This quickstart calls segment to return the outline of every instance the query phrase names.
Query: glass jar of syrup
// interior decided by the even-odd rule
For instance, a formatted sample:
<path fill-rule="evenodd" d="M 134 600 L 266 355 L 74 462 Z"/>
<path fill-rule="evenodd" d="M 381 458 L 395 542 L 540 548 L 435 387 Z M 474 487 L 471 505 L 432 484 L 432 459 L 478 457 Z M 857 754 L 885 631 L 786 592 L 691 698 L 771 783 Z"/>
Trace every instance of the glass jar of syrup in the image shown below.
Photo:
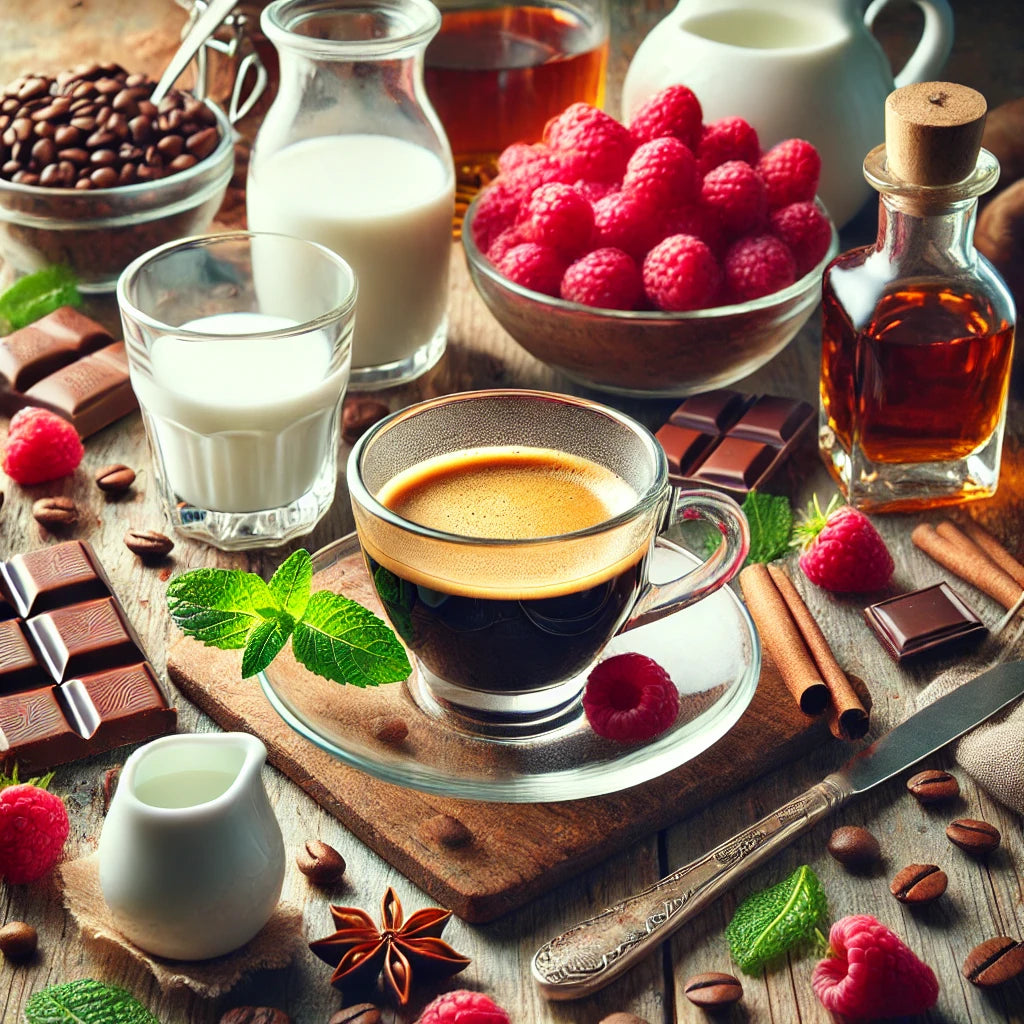
<path fill-rule="evenodd" d="M 886 101 L 886 143 L 870 151 L 863 164 L 866 179 L 880 194 L 878 235 L 875 244 L 840 254 L 824 272 L 820 451 L 850 504 L 867 511 L 908 511 L 992 496 L 997 487 L 1013 346 L 1015 311 L 1010 293 L 993 267 L 975 249 L 972 242 L 978 197 L 993 188 L 1000 174 L 997 160 L 980 146 L 986 106 L 976 91 L 950 83 L 919 83 L 894 91 Z"/>

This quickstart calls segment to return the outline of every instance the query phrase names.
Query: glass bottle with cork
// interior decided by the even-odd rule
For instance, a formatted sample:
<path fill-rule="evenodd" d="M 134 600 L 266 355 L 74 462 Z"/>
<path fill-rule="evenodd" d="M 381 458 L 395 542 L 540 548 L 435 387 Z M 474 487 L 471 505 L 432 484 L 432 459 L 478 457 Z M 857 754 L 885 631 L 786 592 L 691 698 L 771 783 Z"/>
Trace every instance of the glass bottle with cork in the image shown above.
<path fill-rule="evenodd" d="M 1015 311 L 1010 293 L 994 268 L 975 249 L 972 242 L 978 197 L 993 188 L 1000 174 L 997 160 L 980 146 L 987 104 L 978 92 L 958 84 L 933 82 L 908 85 L 890 94 L 885 103 L 885 141 L 864 158 L 865 178 L 880 194 L 878 235 L 875 244 L 840 254 L 826 270 L 823 289 L 823 331 L 819 449 L 850 504 L 867 511 L 909 511 L 992 496 L 997 486 L 1013 347 Z"/>

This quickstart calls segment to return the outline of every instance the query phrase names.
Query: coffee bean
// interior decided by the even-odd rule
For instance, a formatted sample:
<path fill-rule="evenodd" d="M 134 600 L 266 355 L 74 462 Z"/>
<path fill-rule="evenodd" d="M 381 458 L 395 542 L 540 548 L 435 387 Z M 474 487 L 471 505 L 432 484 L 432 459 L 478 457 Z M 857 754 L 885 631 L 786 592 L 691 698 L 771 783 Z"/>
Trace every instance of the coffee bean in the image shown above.
<path fill-rule="evenodd" d="M 209 127 L 199 130 L 187 140 L 186 146 L 188 151 L 198 160 L 202 160 L 213 152 L 217 146 L 219 139 L 219 135 L 216 128 Z"/>
<path fill-rule="evenodd" d="M 126 163 L 121 168 L 118 178 L 118 184 L 123 185 L 133 184 L 137 179 L 137 171 L 135 166 L 130 163 Z"/>
<path fill-rule="evenodd" d="M 381 1017 L 380 1009 L 371 1003 L 362 1003 L 341 1009 L 332 1015 L 328 1024 L 379 1024 Z"/>
<path fill-rule="evenodd" d="M 972 949 L 965 959 L 962 970 L 963 976 L 972 983 L 980 987 L 994 987 L 1003 984 L 1024 973 L 1024 945 L 1009 937 L 999 936 L 987 940 Z"/>
<path fill-rule="evenodd" d="M 42 138 L 35 142 L 31 150 L 32 158 L 37 161 L 40 166 L 45 166 L 52 163 L 56 157 L 57 149 L 53 141 L 48 138 Z"/>
<path fill-rule="evenodd" d="M 235 1008 L 224 1013 L 220 1019 L 220 1024 L 291 1024 L 291 1018 L 283 1011 L 274 1008 L 245 1006 Z"/>
<path fill-rule="evenodd" d="M 346 863 L 341 854 L 330 845 L 318 840 L 306 841 L 296 858 L 296 863 L 299 870 L 315 885 L 323 887 L 334 887 L 341 881 L 346 869 Z"/>
<path fill-rule="evenodd" d="M 90 156 L 90 162 L 95 166 L 111 166 L 117 162 L 117 155 L 112 149 L 95 149 Z"/>
<path fill-rule="evenodd" d="M 170 553 L 174 546 L 173 540 L 165 535 L 156 531 L 129 530 L 125 535 L 124 541 L 129 550 L 141 558 L 146 559 L 156 559 L 164 557 Z"/>
<path fill-rule="evenodd" d="M 38 499 L 32 506 L 32 515 L 41 525 L 50 530 L 55 530 L 70 527 L 78 521 L 78 508 L 70 498 L 59 496 L 51 497 Z"/>
<path fill-rule="evenodd" d="M 722 1007 L 739 1001 L 743 994 L 742 986 L 739 980 L 730 974 L 718 972 L 708 972 L 691 977 L 684 985 L 684 994 L 688 1000 L 698 1006 L 708 1008 Z"/>
<path fill-rule="evenodd" d="M 98 168 L 91 173 L 89 177 L 93 184 L 98 188 L 107 188 L 112 187 L 118 184 L 119 178 L 118 172 L 112 166 L 105 166 Z"/>
<path fill-rule="evenodd" d="M 966 852 L 976 855 L 984 855 L 996 849 L 1000 845 L 1001 837 L 1000 831 L 987 822 L 975 819 L 961 818 L 953 821 L 947 826 L 946 831 L 947 838 L 955 845 Z"/>
<path fill-rule="evenodd" d="M 381 742 L 395 744 L 403 742 L 408 736 L 408 726 L 404 718 L 392 715 L 390 716 L 375 716 L 370 723 L 370 731 L 374 738 Z"/>
<path fill-rule="evenodd" d="M 17 93 L 17 98 L 23 102 L 39 97 L 45 96 L 48 91 L 48 82 L 43 78 L 27 78 Z"/>
<path fill-rule="evenodd" d="M 98 488 L 106 493 L 118 494 L 126 492 L 134 483 L 136 476 L 135 472 L 129 467 L 122 464 L 110 464 L 97 471 L 94 478 Z"/>
<path fill-rule="evenodd" d="M 89 178 L 85 177 L 76 181 L 73 187 L 77 190 L 90 190 L 95 187 Z"/>
<path fill-rule="evenodd" d="M 194 166 L 198 163 L 197 158 L 187 153 L 183 153 L 172 160 L 167 168 L 172 172 L 178 172 L 186 170 Z"/>
<path fill-rule="evenodd" d="M 865 870 L 876 864 L 881 859 L 881 850 L 879 842 L 873 834 L 864 828 L 856 826 L 843 826 L 833 831 L 827 845 L 828 852 L 839 862 L 849 868 L 856 870 Z"/>
<path fill-rule="evenodd" d="M 185 140 L 179 135 L 172 134 L 164 136 L 157 144 L 156 148 L 163 159 L 170 160 L 184 152 Z"/>
<path fill-rule="evenodd" d="M 22 170 L 14 174 L 11 180 L 16 183 L 27 185 L 35 185 L 39 183 L 40 177 L 38 174 Z"/>
<path fill-rule="evenodd" d="M 621 1012 L 615 1012 L 602 1018 L 599 1024 L 649 1024 L 646 1020 L 631 1013 Z"/>
<path fill-rule="evenodd" d="M 922 804 L 929 805 L 950 801 L 956 798 L 960 791 L 958 781 L 953 775 L 946 771 L 938 769 L 929 769 L 919 772 L 908 779 L 906 785 L 909 792 Z"/>
<path fill-rule="evenodd" d="M 44 167 L 40 175 L 40 183 L 45 186 L 50 187 L 58 187 L 63 184 L 59 168 L 57 164 L 52 163 Z"/>
<path fill-rule="evenodd" d="M 36 951 L 38 943 L 38 937 L 36 929 L 27 923 L 19 921 L 12 921 L 0 927 L 0 951 L 7 960 L 13 963 L 25 963 L 33 957 Z"/>
<path fill-rule="evenodd" d="M 472 833 L 465 824 L 455 817 L 447 814 L 438 814 L 428 819 L 421 825 L 419 830 L 421 834 L 427 841 L 448 849 L 459 849 L 472 843 Z"/>
<path fill-rule="evenodd" d="M 945 873 L 936 865 L 924 864 L 911 864 L 898 873 L 891 881 L 890 890 L 894 897 L 903 904 L 921 904 L 931 902 L 939 898 L 947 889 L 948 879 Z"/>
<path fill-rule="evenodd" d="M 347 399 L 343 407 L 342 428 L 342 437 L 345 442 L 352 444 L 374 424 L 391 413 L 388 406 L 378 401 L 356 397 Z"/>
<path fill-rule="evenodd" d="M 86 165 L 89 161 L 89 154 L 87 150 L 79 147 L 64 148 L 60 150 L 58 155 L 61 160 L 67 161 L 77 166 Z"/>
<path fill-rule="evenodd" d="M 128 123 L 128 128 L 133 141 L 137 144 L 144 144 L 152 138 L 153 130 L 153 123 L 149 117 L 141 114 L 132 118 Z"/>

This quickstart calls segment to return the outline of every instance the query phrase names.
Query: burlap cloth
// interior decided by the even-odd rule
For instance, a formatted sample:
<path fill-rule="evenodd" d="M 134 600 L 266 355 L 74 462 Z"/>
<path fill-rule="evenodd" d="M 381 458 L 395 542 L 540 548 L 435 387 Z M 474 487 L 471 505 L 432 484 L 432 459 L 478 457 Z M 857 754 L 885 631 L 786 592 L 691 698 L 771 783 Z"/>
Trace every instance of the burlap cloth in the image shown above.
<path fill-rule="evenodd" d="M 62 880 L 64 904 L 81 928 L 84 937 L 116 948 L 148 969 L 162 989 L 187 988 L 206 998 L 217 997 L 229 991 L 247 974 L 259 969 L 276 969 L 286 967 L 303 941 L 301 909 L 287 903 L 280 903 L 268 923 L 250 942 L 233 953 L 206 961 L 174 961 L 154 956 L 141 950 L 117 931 L 100 889 L 97 855 L 92 855 L 59 865 Z"/>
<path fill-rule="evenodd" d="M 965 735 L 952 746 L 953 755 L 959 767 L 991 795 L 1019 814 L 1024 815 L 1024 701 L 1018 701 L 1008 709 L 995 715 Z M 985 645 L 976 657 L 941 674 L 918 695 L 916 706 L 920 708 L 937 699 L 996 663 L 1024 658 L 1024 646 L 1019 632 L 1016 637 L 1001 644 L 994 640 Z"/>

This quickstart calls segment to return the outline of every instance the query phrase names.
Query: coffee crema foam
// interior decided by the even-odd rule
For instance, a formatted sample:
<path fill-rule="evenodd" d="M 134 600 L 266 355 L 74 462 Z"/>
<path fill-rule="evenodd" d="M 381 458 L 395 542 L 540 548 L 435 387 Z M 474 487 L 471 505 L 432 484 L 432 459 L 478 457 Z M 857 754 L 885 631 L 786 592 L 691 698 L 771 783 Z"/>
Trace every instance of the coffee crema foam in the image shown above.
<path fill-rule="evenodd" d="M 563 451 L 515 446 L 467 449 L 420 462 L 389 481 L 376 496 L 379 502 L 405 519 L 444 533 L 490 541 L 485 545 L 454 544 L 406 533 L 378 520 L 360 523 L 361 539 L 372 559 L 411 582 L 448 593 L 505 599 L 517 599 L 556 596 L 600 584 L 641 559 L 647 550 L 652 532 L 647 515 L 607 533 L 575 540 L 564 540 L 564 535 L 599 525 L 634 507 L 639 497 L 633 487 L 601 464 Z M 500 540 L 537 541 L 526 549 L 519 545 L 501 546 Z"/>

